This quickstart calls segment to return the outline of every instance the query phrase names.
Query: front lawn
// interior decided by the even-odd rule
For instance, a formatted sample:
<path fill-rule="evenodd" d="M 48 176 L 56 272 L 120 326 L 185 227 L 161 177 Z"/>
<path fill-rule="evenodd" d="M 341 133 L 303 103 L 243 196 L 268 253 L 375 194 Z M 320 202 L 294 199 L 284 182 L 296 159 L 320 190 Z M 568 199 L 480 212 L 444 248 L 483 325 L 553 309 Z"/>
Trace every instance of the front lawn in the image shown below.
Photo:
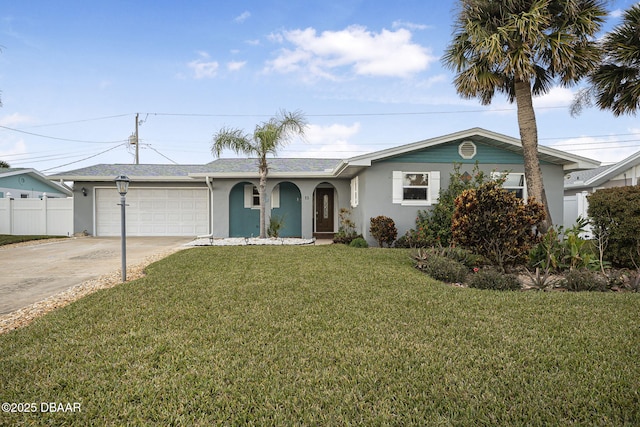
<path fill-rule="evenodd" d="M 41 318 L 26 328 L 0 336 L 0 402 L 37 403 L 37 413 L 0 413 L 0 424 L 9 425 L 252 425 L 640 425 L 640 295 L 633 293 L 498 292 L 453 287 L 433 281 L 412 266 L 408 250 L 360 249 L 332 245 L 303 247 L 205 247 L 181 251 L 149 267 L 147 277 L 99 292 Z M 41 412 L 41 402 L 80 404 L 81 412 Z"/>

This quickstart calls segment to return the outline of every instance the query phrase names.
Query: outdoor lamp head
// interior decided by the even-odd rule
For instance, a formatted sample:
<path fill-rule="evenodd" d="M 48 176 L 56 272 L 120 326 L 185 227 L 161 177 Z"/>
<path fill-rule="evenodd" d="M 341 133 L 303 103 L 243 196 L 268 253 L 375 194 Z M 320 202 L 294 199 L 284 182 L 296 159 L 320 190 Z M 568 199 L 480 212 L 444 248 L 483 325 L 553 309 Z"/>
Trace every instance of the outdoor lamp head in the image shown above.
<path fill-rule="evenodd" d="M 115 178 L 115 180 L 117 190 L 121 196 L 122 196 L 126 195 L 130 181 L 128 177 L 124 175 L 121 175 Z"/>

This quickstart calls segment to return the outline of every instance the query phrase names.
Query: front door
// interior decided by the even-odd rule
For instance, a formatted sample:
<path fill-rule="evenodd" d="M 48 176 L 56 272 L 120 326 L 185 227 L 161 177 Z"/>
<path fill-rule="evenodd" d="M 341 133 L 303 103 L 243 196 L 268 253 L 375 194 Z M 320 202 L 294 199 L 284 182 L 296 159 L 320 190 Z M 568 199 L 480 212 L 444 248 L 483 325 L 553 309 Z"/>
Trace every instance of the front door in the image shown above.
<path fill-rule="evenodd" d="M 316 188 L 316 195 L 315 206 L 316 210 L 315 214 L 316 222 L 316 233 L 330 233 L 334 232 L 334 188 Z"/>

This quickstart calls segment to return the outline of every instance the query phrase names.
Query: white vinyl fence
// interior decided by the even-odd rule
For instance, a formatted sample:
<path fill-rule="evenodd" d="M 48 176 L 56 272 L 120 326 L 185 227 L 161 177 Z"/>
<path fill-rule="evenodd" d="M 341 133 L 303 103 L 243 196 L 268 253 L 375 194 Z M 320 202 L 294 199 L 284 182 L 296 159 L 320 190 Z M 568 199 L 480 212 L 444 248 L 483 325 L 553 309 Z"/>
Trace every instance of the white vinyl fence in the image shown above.
<path fill-rule="evenodd" d="M 73 232 L 73 198 L 50 198 L 44 197 L 40 199 L 18 199 L 0 198 L 0 234 L 23 235 L 50 235 L 71 236 Z"/>
<path fill-rule="evenodd" d="M 578 217 L 588 218 L 588 201 L 587 197 L 589 193 L 585 191 L 578 193 L 574 196 L 564 196 L 564 214 L 563 223 L 565 230 L 576 224 Z M 585 232 L 581 237 L 590 238 L 591 234 L 591 226 L 587 226 Z"/>

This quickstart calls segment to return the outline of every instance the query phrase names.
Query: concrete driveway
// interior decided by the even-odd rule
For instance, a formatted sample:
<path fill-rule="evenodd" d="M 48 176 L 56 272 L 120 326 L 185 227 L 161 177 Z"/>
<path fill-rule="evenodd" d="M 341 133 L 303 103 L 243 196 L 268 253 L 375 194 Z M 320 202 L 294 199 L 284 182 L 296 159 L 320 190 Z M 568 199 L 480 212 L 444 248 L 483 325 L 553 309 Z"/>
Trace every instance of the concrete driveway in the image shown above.
<path fill-rule="evenodd" d="M 57 293 L 86 281 L 120 270 L 121 264 L 121 241 L 119 237 L 81 237 L 23 246 L 0 247 L 0 315 L 8 313 L 44 299 Z M 149 256 L 183 245 L 194 239 L 186 237 L 127 237 L 127 265 L 131 266 L 142 262 Z"/>

